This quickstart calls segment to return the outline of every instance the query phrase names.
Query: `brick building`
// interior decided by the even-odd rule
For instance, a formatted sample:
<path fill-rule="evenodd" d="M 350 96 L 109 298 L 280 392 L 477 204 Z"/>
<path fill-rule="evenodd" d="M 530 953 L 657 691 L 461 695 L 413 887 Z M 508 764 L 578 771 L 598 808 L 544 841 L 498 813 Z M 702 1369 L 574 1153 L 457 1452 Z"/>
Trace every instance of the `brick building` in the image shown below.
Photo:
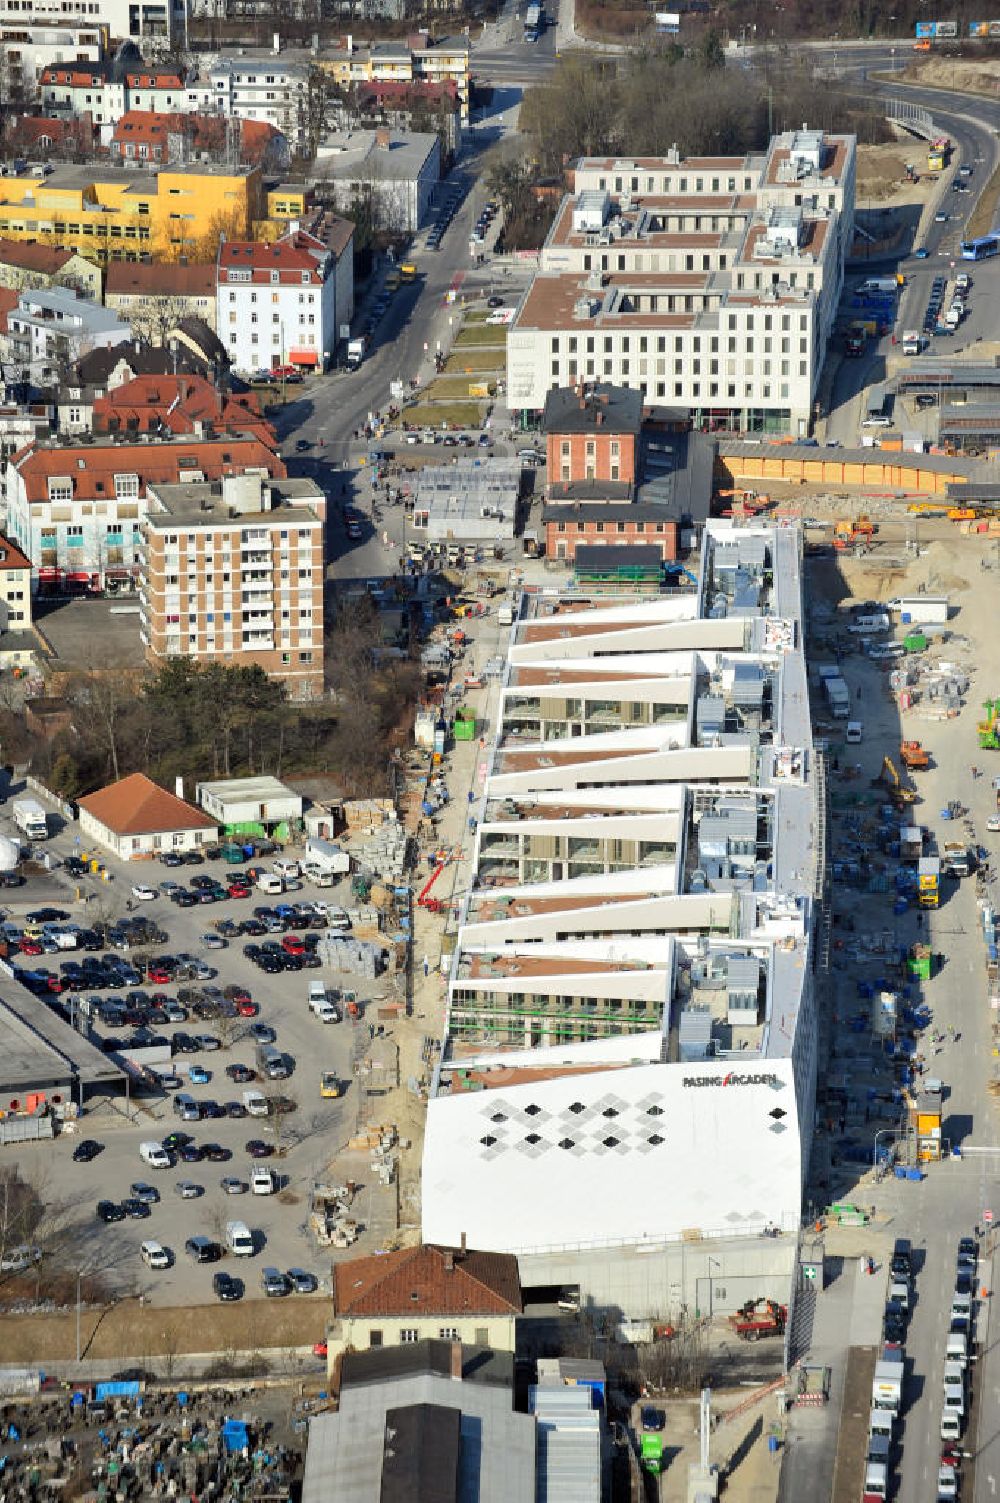
<path fill-rule="evenodd" d="M 642 395 L 638 390 L 598 383 L 589 386 L 557 387 L 547 393 L 543 419 L 543 430 L 546 436 L 547 470 L 550 483 L 609 482 L 631 487 L 637 474 L 637 454 L 642 425 Z"/>

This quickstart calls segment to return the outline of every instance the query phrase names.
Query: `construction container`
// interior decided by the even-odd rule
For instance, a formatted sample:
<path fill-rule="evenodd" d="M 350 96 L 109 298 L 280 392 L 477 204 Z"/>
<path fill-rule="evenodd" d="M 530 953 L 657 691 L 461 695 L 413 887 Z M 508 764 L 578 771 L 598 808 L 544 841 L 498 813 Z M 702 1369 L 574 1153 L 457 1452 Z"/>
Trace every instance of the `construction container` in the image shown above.
<path fill-rule="evenodd" d="M 908 653 L 913 653 L 925 651 L 929 643 L 927 637 L 922 633 L 916 632 L 912 632 L 905 637 L 903 642 L 904 650 Z"/>
<path fill-rule="evenodd" d="M 453 729 L 454 737 L 456 742 L 462 741 L 467 742 L 473 741 L 476 736 L 476 719 L 473 712 L 462 707 L 456 713 Z"/>

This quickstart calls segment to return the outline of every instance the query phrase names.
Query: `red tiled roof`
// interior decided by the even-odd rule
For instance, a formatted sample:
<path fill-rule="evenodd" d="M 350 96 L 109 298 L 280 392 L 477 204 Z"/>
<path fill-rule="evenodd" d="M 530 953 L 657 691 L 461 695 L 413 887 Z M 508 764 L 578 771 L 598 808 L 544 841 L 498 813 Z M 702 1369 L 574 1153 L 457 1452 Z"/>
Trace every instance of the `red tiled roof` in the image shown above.
<path fill-rule="evenodd" d="M 176 375 L 139 375 L 94 401 L 93 424 L 95 433 L 118 431 L 156 432 L 161 430 L 178 435 L 194 433 L 198 424 L 209 424 L 218 431 L 250 434 L 272 448 L 278 448 L 273 427 L 261 415 L 257 394 L 230 395 L 223 399 L 209 380 L 201 376 L 183 373 Z M 117 429 L 111 427 L 116 419 Z"/>
<path fill-rule="evenodd" d="M 439 81 L 418 79 L 412 80 L 374 80 L 361 82 L 357 86 L 358 101 L 374 100 L 382 103 L 401 102 L 405 104 L 419 100 L 424 103 L 448 101 L 455 103 L 458 98 L 457 80 L 449 78 Z"/>
<path fill-rule="evenodd" d="M 130 73 L 126 75 L 128 88 L 179 88 L 184 87 L 184 78 L 175 70 L 167 70 Z"/>
<path fill-rule="evenodd" d="M 158 263 L 152 264 L 109 261 L 105 275 L 105 296 L 122 295 L 214 298 L 216 291 L 216 269 L 214 263 Z"/>
<path fill-rule="evenodd" d="M 115 495 L 115 474 L 138 474 L 140 494 L 151 484 L 176 483 L 198 470 L 208 482 L 261 467 L 272 478 L 286 478 L 285 462 L 267 445 L 256 438 L 235 438 L 229 435 L 210 440 L 172 441 L 155 444 L 97 443 L 85 446 L 28 444 L 10 460 L 22 479 L 28 504 L 47 501 L 49 478 L 66 477 L 72 479 L 74 500 L 82 501 L 107 499 Z"/>
<path fill-rule="evenodd" d="M 20 294 L 18 289 L 11 289 L 0 287 L 0 333 L 8 333 L 8 314 L 17 306 Z"/>
<path fill-rule="evenodd" d="M 106 81 L 109 73 L 108 65 L 101 63 L 77 63 L 65 65 L 51 65 L 44 68 L 40 80 L 40 84 L 58 84 L 73 87 L 94 87 L 94 79 L 98 79 L 98 87 Z"/>
<path fill-rule="evenodd" d="M 219 257 L 219 282 L 227 281 L 230 269 L 250 269 L 252 283 L 270 283 L 272 271 L 278 271 L 281 281 L 301 282 L 303 273 L 309 273 L 311 282 L 316 285 L 322 284 L 323 277 L 315 256 L 302 245 L 294 243 L 291 236 L 272 243 L 236 241 L 227 241 L 221 245 Z"/>
<path fill-rule="evenodd" d="M 129 110 L 119 118 L 111 138 L 113 146 L 122 147 L 128 142 L 163 145 L 170 134 L 181 134 L 182 123 L 186 117 L 164 112 L 137 110 Z"/>
<path fill-rule="evenodd" d="M 523 1310 L 517 1263 L 514 1255 L 423 1246 L 334 1264 L 334 1314 L 356 1316 L 431 1315 L 435 1316 L 518 1315 Z"/>
<path fill-rule="evenodd" d="M 0 263 L 50 275 L 54 275 L 64 268 L 74 253 L 68 250 L 57 249 L 31 241 L 25 242 L 16 242 L 0 237 Z"/>
<path fill-rule="evenodd" d="M 31 568 L 30 561 L 17 545 L 4 535 L 0 533 L 0 570 L 23 570 Z"/>
<path fill-rule="evenodd" d="M 161 833 L 188 830 L 217 829 L 217 824 L 200 810 L 161 788 L 144 774 L 135 773 L 80 799 L 79 806 L 117 836 Z"/>

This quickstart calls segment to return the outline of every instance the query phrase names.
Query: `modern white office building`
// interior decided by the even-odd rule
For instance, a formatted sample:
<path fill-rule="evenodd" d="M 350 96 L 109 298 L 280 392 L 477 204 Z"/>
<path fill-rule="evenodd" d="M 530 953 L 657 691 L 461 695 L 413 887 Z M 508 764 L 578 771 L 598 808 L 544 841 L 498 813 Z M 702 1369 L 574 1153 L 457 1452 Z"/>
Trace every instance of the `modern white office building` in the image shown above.
<path fill-rule="evenodd" d="M 763 1278 L 789 1259 L 811 1147 L 816 1065 L 814 945 L 824 862 L 822 767 L 812 744 L 803 648 L 799 533 L 794 529 L 708 524 L 695 590 L 626 602 L 526 597 L 509 648 L 498 731 L 479 804 L 472 888 L 465 896 L 449 979 L 446 1030 L 429 1104 L 423 1164 L 423 1236 L 519 1254 L 526 1284 L 592 1280 L 611 1288 L 618 1258 L 664 1250 L 650 1302 L 660 1314 L 694 1296 L 685 1283 L 735 1239 L 750 1277 Z M 667 1277 L 669 1254 L 694 1240 L 702 1261 Z M 588 1275 L 579 1273 L 578 1253 L 595 1259 Z"/>
<path fill-rule="evenodd" d="M 541 253 L 539 270 L 510 327 L 508 339 L 508 401 L 512 409 L 540 413 L 550 388 L 601 381 L 639 389 L 648 404 L 689 407 L 700 427 L 807 434 L 827 341 L 834 322 L 853 233 L 855 189 L 855 138 L 804 129 L 774 137 L 765 153 L 739 158 L 584 158 L 575 165 L 572 194 L 564 198 Z"/>

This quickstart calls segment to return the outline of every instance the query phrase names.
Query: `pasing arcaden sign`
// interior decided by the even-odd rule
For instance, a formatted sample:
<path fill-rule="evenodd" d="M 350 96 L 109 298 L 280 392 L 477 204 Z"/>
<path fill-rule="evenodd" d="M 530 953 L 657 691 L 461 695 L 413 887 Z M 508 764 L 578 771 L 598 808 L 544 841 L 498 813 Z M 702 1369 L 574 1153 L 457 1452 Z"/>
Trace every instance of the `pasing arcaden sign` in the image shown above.
<path fill-rule="evenodd" d="M 775 1086 L 782 1084 L 775 1073 L 747 1073 L 732 1071 L 723 1076 L 710 1075 L 684 1076 L 683 1087 L 723 1087 L 764 1085 Z"/>

